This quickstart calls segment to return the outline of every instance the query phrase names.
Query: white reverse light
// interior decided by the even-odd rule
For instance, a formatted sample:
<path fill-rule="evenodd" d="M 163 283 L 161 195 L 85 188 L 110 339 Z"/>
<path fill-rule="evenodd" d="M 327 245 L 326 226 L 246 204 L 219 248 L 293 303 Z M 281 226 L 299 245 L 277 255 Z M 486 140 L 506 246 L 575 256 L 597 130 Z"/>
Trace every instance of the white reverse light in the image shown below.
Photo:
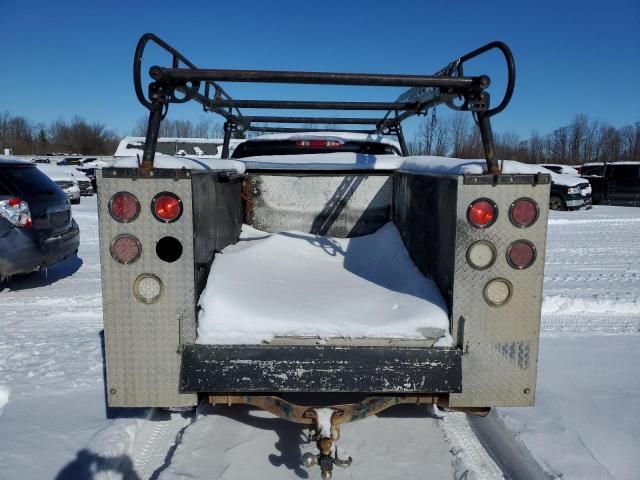
<path fill-rule="evenodd" d="M 487 283 L 484 289 L 484 297 L 487 302 L 488 303 L 493 306 L 501 306 L 508 302 L 512 294 L 512 288 L 511 283 L 504 279 L 495 279 Z"/>
<path fill-rule="evenodd" d="M 494 263 L 496 256 L 496 251 L 494 246 L 490 243 L 486 241 L 477 241 L 468 248 L 467 255 L 468 262 L 474 269 L 483 270 L 489 268 Z"/>
<path fill-rule="evenodd" d="M 141 274 L 136 280 L 134 284 L 134 294 L 139 301 L 150 304 L 158 300 L 162 293 L 163 284 L 157 276 L 150 274 Z"/>

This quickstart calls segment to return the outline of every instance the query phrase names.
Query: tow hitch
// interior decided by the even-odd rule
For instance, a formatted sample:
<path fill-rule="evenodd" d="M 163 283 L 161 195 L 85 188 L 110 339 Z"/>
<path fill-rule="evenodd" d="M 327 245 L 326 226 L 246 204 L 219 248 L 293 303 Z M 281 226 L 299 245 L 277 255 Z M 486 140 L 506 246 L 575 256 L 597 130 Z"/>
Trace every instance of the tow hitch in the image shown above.
<path fill-rule="evenodd" d="M 308 452 L 304 454 L 302 460 L 303 466 L 309 468 L 315 465 L 319 466 L 321 470 L 321 479 L 326 480 L 331 479 L 334 465 L 343 468 L 349 467 L 352 463 L 351 457 L 345 460 L 339 458 L 337 448 L 334 442 L 338 441 L 340 437 L 340 426 L 337 421 L 339 417 L 344 417 L 344 411 L 333 408 L 311 408 L 304 412 L 304 417 L 312 419 L 313 423 L 311 429 L 313 433 L 310 437 L 313 441 L 316 441 L 319 453 L 315 454 Z"/>
<path fill-rule="evenodd" d="M 311 431 L 309 439 L 316 442 L 319 453 L 305 453 L 302 458 L 302 465 L 308 468 L 317 465 L 321 468 L 321 475 L 324 480 L 332 478 L 333 466 L 348 467 L 352 464 L 352 458 L 340 459 L 335 443 L 340 439 L 340 426 L 345 423 L 356 421 L 378 413 L 392 406 L 403 404 L 425 405 L 436 404 L 442 407 L 448 407 L 448 398 L 430 395 L 380 396 L 368 397 L 356 403 L 341 404 L 324 407 L 299 405 L 278 397 L 269 395 L 211 394 L 207 398 L 212 405 L 231 405 L 238 404 L 251 405 L 269 412 L 283 419 L 301 424 L 308 425 Z M 489 412 L 481 412 L 479 408 L 478 415 L 484 415 Z"/>

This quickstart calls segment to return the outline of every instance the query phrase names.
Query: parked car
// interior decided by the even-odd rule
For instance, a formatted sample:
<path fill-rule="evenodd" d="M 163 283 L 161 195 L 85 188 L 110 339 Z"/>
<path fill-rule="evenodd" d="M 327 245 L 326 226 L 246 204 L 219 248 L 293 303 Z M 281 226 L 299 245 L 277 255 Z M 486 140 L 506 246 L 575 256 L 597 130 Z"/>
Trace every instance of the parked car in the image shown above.
<path fill-rule="evenodd" d="M 51 163 L 50 159 L 44 158 L 37 158 L 33 160 L 34 163 L 47 164 L 51 164 Z"/>
<path fill-rule="evenodd" d="M 76 168 L 69 172 L 77 181 L 80 191 L 81 196 L 92 196 L 94 193 L 94 188 L 92 180 L 84 171 L 78 168 Z"/>
<path fill-rule="evenodd" d="M 592 189 L 588 180 L 582 178 L 576 173 L 557 173 L 555 169 L 549 169 L 546 165 L 539 164 L 527 166 L 534 172 L 550 174 L 552 182 L 551 186 L 549 207 L 553 210 L 567 210 L 592 209 Z M 550 164 L 551 167 L 565 167 L 571 169 L 566 171 L 577 171 L 570 166 Z"/>
<path fill-rule="evenodd" d="M 593 188 L 593 199 L 594 203 L 599 204 L 636 206 L 640 206 L 640 162 L 615 162 L 598 165 L 599 168 L 583 169 L 583 177 L 589 180 Z"/>
<path fill-rule="evenodd" d="M 57 163 L 57 164 L 62 166 L 75 165 L 79 165 L 82 159 L 81 157 L 67 157 L 69 158 L 65 158 Z"/>
<path fill-rule="evenodd" d="M 73 255 L 77 252 L 80 239 L 78 226 L 73 218 L 67 195 L 49 178 L 32 163 L 18 160 L 0 159 L 0 280 L 16 274 L 29 273 L 40 268 L 48 266 Z"/>
<path fill-rule="evenodd" d="M 582 165 L 577 167 L 577 169 L 581 176 L 585 177 L 588 176 L 602 176 L 604 171 L 604 167 L 605 163 L 603 162 L 592 162 L 590 163 L 586 163 Z"/>
<path fill-rule="evenodd" d="M 589 182 L 576 177 L 562 174 L 562 177 L 569 177 L 560 182 L 558 173 L 552 180 L 549 209 L 556 210 L 571 210 L 588 209 L 592 208 L 592 190 Z"/>
<path fill-rule="evenodd" d="M 55 184 L 59 186 L 67 196 L 69 200 L 72 204 L 79 204 L 81 196 L 81 189 L 77 178 L 75 178 L 71 171 L 56 166 L 38 165 L 38 169 L 39 169 L 52 180 Z"/>

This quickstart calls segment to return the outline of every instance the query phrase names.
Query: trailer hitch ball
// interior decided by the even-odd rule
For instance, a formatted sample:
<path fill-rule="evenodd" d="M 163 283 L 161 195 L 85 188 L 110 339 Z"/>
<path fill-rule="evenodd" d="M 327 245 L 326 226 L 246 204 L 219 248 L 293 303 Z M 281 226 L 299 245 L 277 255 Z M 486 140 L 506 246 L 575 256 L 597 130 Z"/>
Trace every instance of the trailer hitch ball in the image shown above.
<path fill-rule="evenodd" d="M 305 412 L 304 416 L 313 420 L 313 425 L 312 430 L 315 430 L 315 434 L 310 437 L 316 442 L 319 453 L 315 454 L 308 452 L 303 455 L 302 460 L 302 464 L 307 468 L 318 465 L 321 471 L 321 479 L 326 480 L 331 479 L 334 465 L 345 468 L 351 465 L 352 461 L 351 457 L 345 460 L 339 458 L 337 450 L 333 443 L 338 440 L 340 436 L 339 425 L 334 423 L 336 417 L 344 414 L 342 411 L 335 410 L 331 416 L 330 425 L 330 429 L 326 425 L 321 425 L 317 411 L 314 409 L 310 409 Z M 330 436 L 327 438 L 327 431 L 330 431 Z"/>

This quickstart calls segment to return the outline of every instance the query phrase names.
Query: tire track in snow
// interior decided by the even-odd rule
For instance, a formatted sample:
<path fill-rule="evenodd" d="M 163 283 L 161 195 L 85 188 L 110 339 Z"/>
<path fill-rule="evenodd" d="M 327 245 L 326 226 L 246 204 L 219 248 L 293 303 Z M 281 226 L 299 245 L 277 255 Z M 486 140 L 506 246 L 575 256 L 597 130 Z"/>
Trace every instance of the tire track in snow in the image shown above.
<path fill-rule="evenodd" d="M 154 409 L 150 420 L 145 420 L 137 431 L 130 453 L 136 473 L 143 479 L 157 478 L 159 474 L 168 464 L 172 452 L 179 442 L 184 430 L 195 421 L 195 411 L 191 416 L 185 417 L 177 413 L 168 414 Z M 170 415 L 168 419 L 162 420 L 166 415 Z"/>
<path fill-rule="evenodd" d="M 640 333 L 640 315 L 603 314 L 599 313 L 585 314 L 583 313 L 578 315 L 544 315 L 541 324 L 541 331 L 547 333 L 573 333 L 596 334 L 636 334 Z"/>
<path fill-rule="evenodd" d="M 434 414 L 440 418 L 440 424 L 444 434 L 446 442 L 451 446 L 451 453 L 455 456 L 454 465 L 454 480 L 473 480 L 477 479 L 490 480 L 500 480 L 505 478 L 500 468 L 485 449 L 472 429 L 466 414 L 458 412 L 439 412 L 435 406 Z"/>

